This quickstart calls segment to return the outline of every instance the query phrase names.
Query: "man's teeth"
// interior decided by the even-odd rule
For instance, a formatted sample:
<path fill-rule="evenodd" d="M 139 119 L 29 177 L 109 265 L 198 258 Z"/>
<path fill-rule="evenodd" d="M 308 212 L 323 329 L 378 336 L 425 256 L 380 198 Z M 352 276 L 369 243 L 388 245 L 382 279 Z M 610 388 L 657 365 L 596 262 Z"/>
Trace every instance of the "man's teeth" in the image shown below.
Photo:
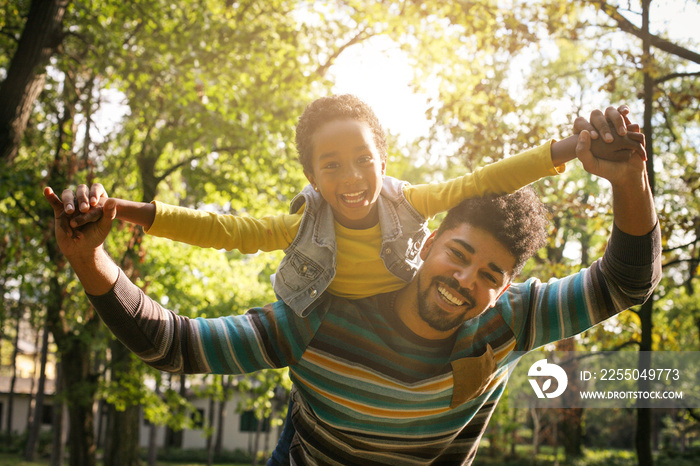
<path fill-rule="evenodd" d="M 363 201 L 365 196 L 365 191 L 359 191 L 361 192 L 349 193 L 340 195 L 345 202 L 350 204 L 359 203 Z"/>
<path fill-rule="evenodd" d="M 461 300 L 453 295 L 443 286 L 438 286 L 438 291 L 443 298 L 447 301 L 456 306 L 460 306 L 464 304 L 465 301 Z"/>

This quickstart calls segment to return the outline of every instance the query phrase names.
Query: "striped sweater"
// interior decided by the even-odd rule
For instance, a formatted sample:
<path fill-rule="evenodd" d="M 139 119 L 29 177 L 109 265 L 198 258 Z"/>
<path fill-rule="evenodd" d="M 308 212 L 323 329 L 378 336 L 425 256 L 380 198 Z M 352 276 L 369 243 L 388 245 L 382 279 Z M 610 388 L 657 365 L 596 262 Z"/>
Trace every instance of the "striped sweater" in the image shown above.
<path fill-rule="evenodd" d="M 244 315 L 207 319 L 189 319 L 162 308 L 121 274 L 111 292 L 90 299 L 104 321 L 120 340 L 152 367 L 171 372 L 236 374 L 288 366 L 295 386 L 293 420 L 296 434 L 289 454 L 293 464 L 402 464 L 469 464 L 475 455 L 479 441 L 507 382 L 508 371 L 526 351 L 579 333 L 613 315 L 648 298 L 660 277 L 660 235 L 658 226 L 649 236 L 633 237 L 614 229 L 605 255 L 592 266 L 566 278 L 543 283 L 535 279 L 511 286 L 495 307 L 464 323 L 452 337 L 441 341 L 423 339 L 410 331 L 397 317 L 392 306 L 396 292 L 353 301 L 327 295 L 306 318 L 299 318 L 282 301 L 249 311 Z"/>

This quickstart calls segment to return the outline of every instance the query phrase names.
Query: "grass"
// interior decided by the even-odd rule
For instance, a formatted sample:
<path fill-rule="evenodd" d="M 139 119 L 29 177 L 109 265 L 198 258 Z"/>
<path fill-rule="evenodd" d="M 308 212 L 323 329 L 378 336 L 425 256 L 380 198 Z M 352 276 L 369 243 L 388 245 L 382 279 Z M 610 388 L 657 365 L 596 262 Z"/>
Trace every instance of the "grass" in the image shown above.
<path fill-rule="evenodd" d="M 487 448 L 480 449 L 473 466 L 549 466 L 557 464 L 554 452 L 551 447 L 543 446 L 538 454 L 533 460 L 531 447 L 526 446 L 517 446 L 517 457 L 511 458 L 497 457 L 493 458 L 489 457 Z M 567 462 L 564 458 L 563 449 L 560 447 L 558 457 L 560 466 L 637 466 L 635 451 L 610 449 L 602 450 L 595 450 L 585 449 L 583 457 Z M 41 458 L 33 462 L 22 461 L 20 454 L 0 453 L 0 466 L 46 466 L 50 463 L 48 459 Z M 654 462 L 658 466 L 695 466 L 700 464 L 700 457 L 670 457 L 663 455 L 657 455 Z M 158 466 L 204 466 L 205 463 L 195 462 L 167 462 L 159 460 Z M 224 462 L 213 464 L 216 466 L 246 466 L 250 463 L 237 463 Z"/>
<path fill-rule="evenodd" d="M 517 457 L 510 458 L 506 457 L 489 457 L 487 448 L 480 449 L 472 466 L 551 466 L 557 464 L 564 466 L 637 466 L 636 453 L 632 450 L 600 449 L 584 449 L 584 456 L 569 461 L 565 459 L 563 448 L 559 447 L 557 456 L 551 446 L 542 446 L 538 455 L 534 456 L 531 447 L 519 444 L 516 449 Z M 655 459 L 655 466 L 697 466 L 700 462 L 700 456 L 678 456 L 670 457 L 663 454 L 656 454 Z"/>
<path fill-rule="evenodd" d="M 4 453 L 0 453 L 0 466 L 44 466 L 49 464 L 48 458 L 47 460 L 40 459 L 39 461 L 27 462 L 22 460 L 21 455 L 17 454 Z"/>
<path fill-rule="evenodd" d="M 38 461 L 29 462 L 23 461 L 20 454 L 0 453 L 0 466 L 47 466 L 49 463 L 49 458 L 36 460 Z M 165 462 L 158 460 L 158 466 L 202 466 L 206 463 L 175 462 Z M 222 463 L 212 463 L 216 466 L 249 466 L 249 463 L 235 463 L 226 462 Z"/>

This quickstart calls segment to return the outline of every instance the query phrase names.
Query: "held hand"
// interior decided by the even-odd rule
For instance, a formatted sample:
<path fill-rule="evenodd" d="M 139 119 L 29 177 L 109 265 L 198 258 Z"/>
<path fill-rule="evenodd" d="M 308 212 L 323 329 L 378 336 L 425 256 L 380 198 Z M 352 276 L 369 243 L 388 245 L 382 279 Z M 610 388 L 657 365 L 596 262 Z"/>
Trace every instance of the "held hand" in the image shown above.
<path fill-rule="evenodd" d="M 104 204 L 100 209 L 96 208 L 91 216 L 90 223 L 81 228 L 77 228 L 71 225 L 74 216 L 78 215 L 73 207 L 76 199 L 80 202 L 79 206 L 83 208 L 82 201 L 87 199 L 87 190 L 81 191 L 78 196 L 74 196 L 70 190 L 64 190 L 62 194 L 63 202 L 50 187 L 46 187 L 43 192 L 45 197 L 54 210 L 56 239 L 61 250 L 67 258 L 91 255 L 97 249 L 101 247 L 111 228 L 112 222 L 116 215 L 116 201 L 99 194 L 94 197 L 96 207 L 98 203 Z"/>
<path fill-rule="evenodd" d="M 618 108 L 610 107 L 606 108 L 605 113 L 595 109 L 591 114 L 589 123 L 583 116 L 576 119 L 573 131 L 575 135 L 585 131 L 589 132 L 591 137 L 591 149 L 595 157 L 606 160 L 625 162 L 635 153 L 643 160 L 646 160 L 646 153 L 644 147 L 644 135 L 639 132 L 639 125 L 632 124 L 627 116 L 630 110 L 628 106 L 623 105 Z M 615 132 L 611 131 L 611 127 L 615 127 Z"/>
<path fill-rule="evenodd" d="M 629 183 L 640 184 L 644 184 L 646 179 L 646 157 L 625 157 L 618 161 L 608 160 L 595 156 L 591 150 L 592 144 L 592 137 L 589 131 L 585 130 L 580 132 L 576 149 L 576 155 L 582 163 L 585 170 L 590 173 L 606 179 L 614 186 L 623 186 Z M 640 145 L 643 144 L 643 136 Z"/>

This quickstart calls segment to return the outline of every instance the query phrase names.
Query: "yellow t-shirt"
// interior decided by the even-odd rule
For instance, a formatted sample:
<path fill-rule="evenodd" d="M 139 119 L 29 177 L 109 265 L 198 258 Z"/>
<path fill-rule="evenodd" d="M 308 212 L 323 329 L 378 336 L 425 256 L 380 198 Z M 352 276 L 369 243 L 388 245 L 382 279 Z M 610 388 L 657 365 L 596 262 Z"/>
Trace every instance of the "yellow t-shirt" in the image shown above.
<path fill-rule="evenodd" d="M 229 250 L 236 249 L 243 253 L 286 249 L 296 236 L 302 218 L 303 208 L 297 213 L 257 218 L 218 214 L 168 205 L 154 200 L 156 215 L 153 223 L 146 233 L 198 246 Z M 447 181 L 404 187 L 404 194 L 411 205 L 427 219 L 452 208 L 464 199 L 494 193 L 513 192 L 545 176 L 553 175 L 563 171 L 563 167 L 554 167 L 551 160 L 551 141 L 543 145 L 478 169 L 472 173 Z M 336 222 L 335 229 L 337 246 L 336 275 L 327 290 L 338 296 L 357 299 L 403 288 L 406 284 L 388 271 L 379 255 L 381 244 L 381 230 L 379 225 L 364 230 L 355 230 L 346 228 Z"/>

